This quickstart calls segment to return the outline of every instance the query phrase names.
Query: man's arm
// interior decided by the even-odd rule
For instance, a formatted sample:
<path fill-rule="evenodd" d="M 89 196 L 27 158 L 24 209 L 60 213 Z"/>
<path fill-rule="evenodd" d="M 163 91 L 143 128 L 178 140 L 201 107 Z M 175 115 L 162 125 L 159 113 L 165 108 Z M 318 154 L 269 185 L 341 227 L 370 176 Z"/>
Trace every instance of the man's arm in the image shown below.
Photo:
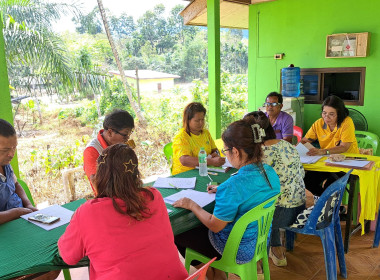
<path fill-rule="evenodd" d="M 31 209 L 27 208 L 20 207 L 18 208 L 14 208 L 9 210 L 3 211 L 0 212 L 0 224 L 1 224 L 14 220 L 18 218 L 22 215 L 27 214 L 33 212 Z"/>
<path fill-rule="evenodd" d="M 24 207 L 27 208 L 31 209 L 33 211 L 37 211 L 38 209 L 34 207 L 28 198 L 24 190 L 20 184 L 19 184 L 15 175 L 13 173 L 14 177 L 13 179 L 15 184 L 15 192 L 21 199 Z"/>

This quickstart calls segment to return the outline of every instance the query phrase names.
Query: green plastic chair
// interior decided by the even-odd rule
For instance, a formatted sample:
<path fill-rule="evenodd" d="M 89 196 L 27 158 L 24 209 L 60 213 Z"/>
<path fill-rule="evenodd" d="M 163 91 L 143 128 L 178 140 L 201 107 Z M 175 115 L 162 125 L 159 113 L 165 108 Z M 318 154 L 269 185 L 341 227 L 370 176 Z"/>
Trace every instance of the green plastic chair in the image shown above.
<path fill-rule="evenodd" d="M 172 161 L 173 155 L 172 142 L 171 142 L 167 144 L 166 144 L 163 149 L 165 156 L 170 167 L 170 171 L 172 171 Z"/>
<path fill-rule="evenodd" d="M 17 179 L 18 182 L 21 186 L 25 192 L 29 200 L 32 204 L 34 207 L 35 205 L 35 204 L 32 196 L 28 186 L 27 185 L 23 180 L 19 179 Z M 69 269 L 62 269 L 64 277 L 65 280 L 71 280 L 71 275 Z"/>
<path fill-rule="evenodd" d="M 221 259 L 213 262 L 210 266 L 223 271 L 236 274 L 243 280 L 252 280 L 257 279 L 257 261 L 262 260 L 263 262 L 263 269 L 265 280 L 270 280 L 270 275 L 267 251 L 268 234 L 272 221 L 278 194 L 257 206 L 246 213 L 236 222 L 229 236 Z M 236 264 L 236 257 L 241 240 L 248 225 L 256 220 L 258 225 L 257 231 L 258 233 L 254 257 L 250 262 L 243 264 Z M 189 272 L 191 261 L 197 260 L 203 263 L 208 263 L 211 259 L 189 248 L 186 249 L 185 263 L 185 267 Z"/>
<path fill-rule="evenodd" d="M 376 155 L 377 149 L 379 142 L 379 137 L 375 134 L 370 132 L 364 131 L 355 131 L 355 135 L 358 143 L 358 147 L 366 149 L 371 148 L 373 149 L 373 154 Z"/>

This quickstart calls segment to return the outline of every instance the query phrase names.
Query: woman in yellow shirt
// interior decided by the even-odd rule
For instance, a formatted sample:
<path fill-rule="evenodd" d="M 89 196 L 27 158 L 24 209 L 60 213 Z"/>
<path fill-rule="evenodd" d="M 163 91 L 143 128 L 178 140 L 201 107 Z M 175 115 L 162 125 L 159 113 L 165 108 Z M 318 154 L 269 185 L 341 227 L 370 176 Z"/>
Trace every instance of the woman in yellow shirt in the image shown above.
<path fill-rule="evenodd" d="M 344 103 L 339 97 L 332 95 L 325 99 L 322 105 L 322 118 L 318 119 L 312 126 L 301 141 L 302 143 L 318 141 L 320 145 L 320 149 L 316 148 L 311 148 L 307 155 L 327 155 L 347 152 L 348 153 L 359 153 L 357 141 L 355 135 L 355 128 L 352 119 L 348 116 L 349 112 Z M 307 189 L 316 195 L 320 195 L 326 187 L 330 185 L 335 179 L 331 175 L 335 173 L 323 172 L 313 172 L 307 171 L 304 181 Z"/>
<path fill-rule="evenodd" d="M 212 156 L 207 158 L 207 165 L 217 166 L 221 166 L 225 163 L 225 158 L 220 157 L 217 151 L 217 148 L 208 130 L 204 129 L 206 110 L 202 104 L 194 101 L 186 106 L 183 113 L 183 127 L 173 139 L 173 164 L 172 173 L 173 175 L 193 169 L 199 165 L 198 160 L 198 154 L 201 147 L 204 147 L 207 154 Z"/>

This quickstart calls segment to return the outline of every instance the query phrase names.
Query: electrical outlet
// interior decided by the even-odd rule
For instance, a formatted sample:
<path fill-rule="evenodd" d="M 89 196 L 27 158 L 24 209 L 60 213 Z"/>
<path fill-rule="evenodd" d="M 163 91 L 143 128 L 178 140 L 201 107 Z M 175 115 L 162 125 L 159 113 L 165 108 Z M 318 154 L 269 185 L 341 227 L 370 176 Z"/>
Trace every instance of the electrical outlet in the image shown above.
<path fill-rule="evenodd" d="M 283 59 L 284 53 L 280 53 L 282 54 L 276 54 L 274 55 L 274 59 Z"/>

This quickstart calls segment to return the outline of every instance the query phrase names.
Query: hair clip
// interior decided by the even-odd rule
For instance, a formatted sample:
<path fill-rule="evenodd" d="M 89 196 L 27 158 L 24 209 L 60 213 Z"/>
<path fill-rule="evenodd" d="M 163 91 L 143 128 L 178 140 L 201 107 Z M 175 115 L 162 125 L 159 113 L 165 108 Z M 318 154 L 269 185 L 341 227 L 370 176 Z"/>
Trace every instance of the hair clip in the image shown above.
<path fill-rule="evenodd" d="M 98 165 L 100 165 L 104 163 L 105 163 L 105 159 L 107 156 L 107 154 L 102 154 L 99 156 L 100 160 L 98 163 Z"/>
<path fill-rule="evenodd" d="M 261 128 L 259 124 L 255 124 L 251 125 L 251 126 L 253 134 L 254 142 L 255 143 L 262 143 L 262 138 L 266 136 L 265 130 L 262 128 Z"/>
<path fill-rule="evenodd" d="M 123 164 L 125 168 L 125 172 L 128 173 L 126 172 L 131 172 L 133 174 L 135 170 L 135 169 L 137 166 L 137 164 L 133 163 L 132 159 L 131 159 L 127 162 L 123 163 Z"/>

